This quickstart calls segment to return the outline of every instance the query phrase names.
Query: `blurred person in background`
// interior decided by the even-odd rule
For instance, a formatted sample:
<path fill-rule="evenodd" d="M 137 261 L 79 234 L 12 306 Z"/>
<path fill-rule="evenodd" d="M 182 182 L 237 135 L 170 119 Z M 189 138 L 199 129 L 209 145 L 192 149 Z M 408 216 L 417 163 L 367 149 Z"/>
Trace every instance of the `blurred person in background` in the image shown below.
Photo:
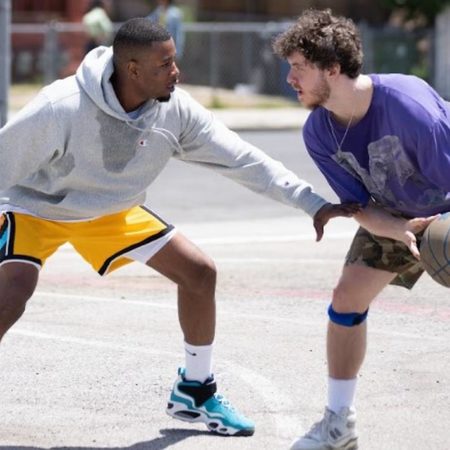
<path fill-rule="evenodd" d="M 82 19 L 82 22 L 85 27 L 88 37 L 88 41 L 85 48 L 85 53 L 87 53 L 98 46 L 103 45 L 109 45 L 112 43 L 113 29 L 113 24 L 108 14 L 109 6 L 109 2 L 106 0 L 92 0 Z"/>
<path fill-rule="evenodd" d="M 147 16 L 148 19 L 161 25 L 167 29 L 173 38 L 175 42 L 177 53 L 177 58 L 181 60 L 183 53 L 185 39 L 183 25 L 183 13 L 181 9 L 174 4 L 173 0 L 157 0 L 158 5 L 152 13 Z"/>

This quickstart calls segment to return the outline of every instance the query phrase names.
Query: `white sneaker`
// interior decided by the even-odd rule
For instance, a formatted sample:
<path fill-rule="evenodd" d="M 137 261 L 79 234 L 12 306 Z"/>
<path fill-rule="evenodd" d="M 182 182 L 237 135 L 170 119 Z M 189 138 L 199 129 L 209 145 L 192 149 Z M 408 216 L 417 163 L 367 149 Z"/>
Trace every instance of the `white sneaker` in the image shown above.
<path fill-rule="evenodd" d="M 355 424 L 356 414 L 354 408 L 342 408 L 338 414 L 325 407 L 325 413 L 323 419 L 319 422 L 315 423 L 309 431 L 303 436 L 294 441 L 290 450 L 358 450 L 357 436 Z"/>

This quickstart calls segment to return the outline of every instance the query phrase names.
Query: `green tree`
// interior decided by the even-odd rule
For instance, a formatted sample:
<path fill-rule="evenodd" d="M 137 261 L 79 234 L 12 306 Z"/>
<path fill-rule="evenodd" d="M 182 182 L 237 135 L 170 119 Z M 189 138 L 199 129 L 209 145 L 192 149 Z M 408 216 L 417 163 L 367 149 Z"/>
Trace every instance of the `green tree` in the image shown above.
<path fill-rule="evenodd" d="M 393 10 L 401 8 L 406 11 L 408 19 L 425 18 L 429 25 L 433 24 L 436 16 L 446 7 L 450 5 L 450 0 L 382 0 L 385 6 L 389 9 Z"/>

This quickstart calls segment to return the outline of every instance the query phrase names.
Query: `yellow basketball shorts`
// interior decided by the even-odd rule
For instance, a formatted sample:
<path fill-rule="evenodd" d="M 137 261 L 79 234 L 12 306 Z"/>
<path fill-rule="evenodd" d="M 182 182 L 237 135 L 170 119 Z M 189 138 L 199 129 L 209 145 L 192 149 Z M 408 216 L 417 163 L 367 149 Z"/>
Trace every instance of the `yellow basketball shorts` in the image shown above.
<path fill-rule="evenodd" d="M 175 232 L 174 226 L 168 224 L 150 210 L 142 206 L 138 206 L 121 212 L 90 220 L 73 222 L 53 221 L 25 214 L 14 212 L 7 212 L 2 215 L 0 229 L 0 265 L 9 262 L 26 262 L 41 268 L 47 259 L 63 244 L 70 243 L 74 248 L 100 275 L 104 275 L 124 265 L 134 261 L 146 262 L 169 241 Z"/>

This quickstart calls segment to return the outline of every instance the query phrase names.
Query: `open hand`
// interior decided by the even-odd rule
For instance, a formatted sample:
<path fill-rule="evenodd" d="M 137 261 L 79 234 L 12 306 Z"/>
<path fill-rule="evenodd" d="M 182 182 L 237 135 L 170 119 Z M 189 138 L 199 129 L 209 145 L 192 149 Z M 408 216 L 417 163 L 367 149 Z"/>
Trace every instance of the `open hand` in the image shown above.
<path fill-rule="evenodd" d="M 415 234 L 416 234 L 426 229 L 429 224 L 436 219 L 440 215 L 434 215 L 434 216 L 414 218 L 406 221 L 404 228 L 404 233 L 401 241 L 405 243 L 415 258 L 416 257 L 420 261 L 420 255 Z"/>
<path fill-rule="evenodd" d="M 361 205 L 355 203 L 351 203 L 335 204 L 328 203 L 323 206 L 313 217 L 313 225 L 315 229 L 316 233 L 316 241 L 320 241 L 322 239 L 324 231 L 324 227 L 331 218 L 338 217 L 351 217 L 357 213 L 361 210 Z"/>

